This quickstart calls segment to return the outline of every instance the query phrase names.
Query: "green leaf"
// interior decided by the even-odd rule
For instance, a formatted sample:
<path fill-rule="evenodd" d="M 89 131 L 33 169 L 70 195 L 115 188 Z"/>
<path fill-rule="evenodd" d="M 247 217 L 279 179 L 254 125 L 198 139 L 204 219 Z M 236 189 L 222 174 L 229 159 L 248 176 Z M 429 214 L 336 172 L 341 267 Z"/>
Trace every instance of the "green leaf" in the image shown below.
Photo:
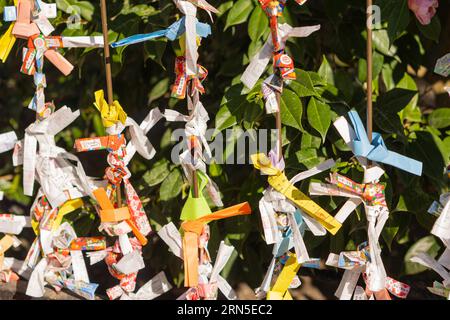
<path fill-rule="evenodd" d="M 80 14 L 82 17 L 88 21 L 91 21 L 93 16 L 94 10 L 95 10 L 94 6 L 91 2 L 87 1 L 77 1 L 74 5 L 80 8 Z"/>
<path fill-rule="evenodd" d="M 436 42 L 437 43 L 439 42 L 441 30 L 441 25 L 439 17 L 437 15 L 432 18 L 431 23 L 427 25 L 423 25 L 417 20 L 416 19 L 416 24 L 421 33 L 427 38 Z"/>
<path fill-rule="evenodd" d="M 158 39 L 154 40 L 145 42 L 145 45 L 144 45 L 146 56 L 151 59 L 157 63 L 164 69 L 166 69 L 165 68 L 162 62 L 162 58 L 164 54 L 167 44 L 167 40 L 165 39 Z"/>
<path fill-rule="evenodd" d="M 158 11 L 153 7 L 149 5 L 143 4 L 136 4 L 138 5 L 127 6 L 129 7 L 124 7 L 121 12 L 122 15 L 125 15 L 134 14 L 140 17 L 147 17 L 158 13 L 160 11 Z"/>
<path fill-rule="evenodd" d="M 388 6 L 381 8 L 381 12 L 388 15 L 388 29 L 387 29 L 391 44 L 405 31 L 410 21 L 410 14 L 408 6 L 408 0 L 398 0 L 394 1 L 388 1 Z"/>
<path fill-rule="evenodd" d="M 154 186 L 159 184 L 164 181 L 170 173 L 169 168 L 169 161 L 165 159 L 162 159 L 155 163 L 150 171 L 146 172 L 143 177 L 144 181 L 150 186 Z"/>
<path fill-rule="evenodd" d="M 439 136 L 440 134 L 439 130 L 436 129 L 432 127 L 429 126 L 425 128 L 426 131 L 431 133 L 433 140 L 440 152 L 442 156 L 443 162 L 444 160 L 444 165 L 450 164 L 450 153 L 447 146 L 446 145 L 441 139 Z"/>
<path fill-rule="evenodd" d="M 331 111 L 330 106 L 318 100 L 314 97 L 312 97 L 308 105 L 307 110 L 307 117 L 308 121 L 312 128 L 314 128 L 321 136 L 324 143 L 329 128 L 331 124 Z"/>
<path fill-rule="evenodd" d="M 304 165 L 309 169 L 312 168 L 317 165 L 321 162 L 321 158 L 319 158 L 317 154 L 317 150 L 312 148 L 308 148 L 310 149 L 302 149 L 298 151 L 295 153 L 297 158 L 298 162 Z"/>
<path fill-rule="evenodd" d="M 214 178 L 216 177 L 220 177 L 222 175 L 223 171 L 222 166 L 216 163 L 217 162 L 212 162 L 209 167 L 208 169 L 209 171 L 209 175 Z"/>
<path fill-rule="evenodd" d="M 397 50 L 394 46 L 390 46 L 390 43 L 388 33 L 386 29 L 381 29 L 379 30 L 373 30 L 373 43 L 376 50 L 385 55 L 390 57 L 394 56 Z"/>
<path fill-rule="evenodd" d="M 56 0 L 56 4 L 58 9 L 67 13 L 68 8 L 73 4 L 73 1 L 61 0 Z"/>
<path fill-rule="evenodd" d="M 301 131 L 304 131 L 301 121 L 303 112 L 303 106 L 301 101 L 299 97 L 292 91 L 288 89 L 284 89 L 282 94 L 280 104 L 281 119 L 283 124 L 297 129 Z"/>
<path fill-rule="evenodd" d="M 107 135 L 106 134 L 106 130 L 103 124 L 102 119 L 99 113 L 97 111 L 93 116 L 93 123 L 94 129 L 96 133 L 96 136 L 100 136 L 99 137 Z"/>
<path fill-rule="evenodd" d="M 224 31 L 226 31 L 230 26 L 241 24 L 247 21 L 247 19 L 250 14 L 251 13 L 254 6 L 251 0 L 238 0 L 231 9 L 228 14 L 226 21 L 226 27 L 225 25 Z"/>
<path fill-rule="evenodd" d="M 233 126 L 237 124 L 237 120 L 235 116 L 231 113 L 227 105 L 222 105 L 216 115 L 215 121 L 215 125 L 216 131 L 217 133 Z"/>
<path fill-rule="evenodd" d="M 450 126 L 450 108 L 440 108 L 435 110 L 430 114 L 430 115 L 428 119 L 430 125 L 435 128 L 438 129 L 442 129 L 446 128 Z"/>
<path fill-rule="evenodd" d="M 301 149 L 305 149 L 310 148 L 319 149 L 321 145 L 322 141 L 323 140 L 319 137 L 313 135 L 306 132 L 305 131 L 302 135 L 301 144 Z"/>
<path fill-rule="evenodd" d="M 374 121 L 381 130 L 386 133 L 393 133 L 403 137 L 404 135 L 404 130 L 400 118 L 397 114 L 391 114 L 384 111 L 380 108 L 374 108 Z"/>
<path fill-rule="evenodd" d="M 167 128 L 167 129 L 164 133 L 161 139 L 160 146 L 161 149 L 165 149 L 166 148 L 173 144 L 172 137 L 172 130 L 171 128 Z"/>
<path fill-rule="evenodd" d="M 333 71 L 325 55 L 323 55 L 323 60 L 321 65 L 318 71 L 318 75 L 328 83 L 334 85 L 335 85 L 334 76 Z"/>
<path fill-rule="evenodd" d="M 406 254 L 404 258 L 405 268 L 405 275 L 412 275 L 417 274 L 426 270 L 428 268 L 417 263 L 411 262 L 410 259 L 416 255 L 420 253 L 428 253 L 431 257 L 435 258 L 440 250 L 440 246 L 436 240 L 434 236 L 430 235 L 419 240 L 410 247 Z"/>
<path fill-rule="evenodd" d="M 160 200 L 163 201 L 167 201 L 176 197 L 180 194 L 182 188 L 183 180 L 182 176 L 179 169 L 176 168 L 171 172 L 161 185 L 160 190 Z"/>
<path fill-rule="evenodd" d="M 169 78 L 164 78 L 154 85 L 154 86 L 150 92 L 148 97 L 149 103 L 150 103 L 158 99 L 166 94 L 169 88 L 169 84 L 170 80 Z"/>
<path fill-rule="evenodd" d="M 56 4 L 59 9 L 64 12 L 70 14 L 78 14 L 82 17 L 88 21 L 91 21 L 95 9 L 93 4 L 91 2 L 87 1 L 65 0 L 56 0 Z"/>
<path fill-rule="evenodd" d="M 252 41 L 256 41 L 260 39 L 263 35 L 268 27 L 269 22 L 266 13 L 262 10 L 261 6 L 256 6 L 253 11 L 250 17 L 250 19 L 248 25 L 248 33 Z"/>
<path fill-rule="evenodd" d="M 383 66 L 384 61 L 384 57 L 383 55 L 378 53 L 379 52 L 374 52 L 373 55 L 373 62 L 372 79 L 374 80 L 377 78 L 381 71 Z M 362 82 L 366 82 L 367 80 L 367 61 L 364 59 L 360 59 L 358 63 L 358 77 L 361 83 Z"/>
<path fill-rule="evenodd" d="M 346 100 L 347 101 L 351 101 L 352 98 L 355 90 L 354 89 L 354 83 L 353 85 L 354 80 L 353 76 L 348 73 L 341 70 L 337 70 L 335 77 L 336 81 L 336 86 L 339 90 L 344 96 Z"/>
<path fill-rule="evenodd" d="M 410 155 L 417 160 L 422 161 L 423 165 L 423 170 L 424 174 L 433 179 L 437 181 L 441 181 L 444 171 L 445 167 L 445 163 L 440 150 L 435 141 L 432 134 L 429 132 L 419 132 L 414 133 L 416 134 L 416 140 L 409 144 L 407 150 Z"/>
<path fill-rule="evenodd" d="M 220 12 L 216 14 L 219 18 L 229 10 L 233 7 L 234 4 L 232 0 L 231 0 L 229 1 L 228 1 L 221 3 L 217 9 Z"/>
<path fill-rule="evenodd" d="M 392 242 L 395 237 L 400 229 L 399 226 L 393 225 L 387 225 L 383 228 L 382 232 L 382 236 L 388 246 L 389 250 L 390 252 L 391 250 L 391 248 Z"/>
<path fill-rule="evenodd" d="M 405 89 L 417 92 L 412 99 L 403 110 L 399 114 L 402 120 L 408 120 L 414 122 L 422 122 L 422 114 L 420 109 L 417 104 L 419 98 L 418 89 L 415 81 L 409 74 L 405 73 L 404 76 L 397 85 L 397 88 Z"/>
<path fill-rule="evenodd" d="M 292 90 L 300 97 L 318 96 L 318 94 L 315 89 L 312 81 L 310 76 L 308 72 L 299 69 L 295 69 L 296 75 L 297 75 L 297 79 L 295 81 L 291 81 L 291 82 L 287 87 Z"/>
<path fill-rule="evenodd" d="M 415 91 L 398 88 L 389 91 L 379 96 L 376 103 L 378 108 L 379 107 L 385 112 L 392 114 L 397 113 L 405 108 L 408 104 L 414 97 L 418 93 Z"/>

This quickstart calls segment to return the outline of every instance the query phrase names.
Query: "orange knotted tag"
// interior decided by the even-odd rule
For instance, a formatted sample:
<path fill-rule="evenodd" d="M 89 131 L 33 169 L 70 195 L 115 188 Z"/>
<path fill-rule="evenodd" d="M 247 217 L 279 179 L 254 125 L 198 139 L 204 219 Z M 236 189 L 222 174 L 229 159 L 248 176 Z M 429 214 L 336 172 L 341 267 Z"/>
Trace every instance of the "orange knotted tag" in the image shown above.
<path fill-rule="evenodd" d="M 183 222 L 181 226 L 184 231 L 183 244 L 183 250 L 185 274 L 185 287 L 196 287 L 198 284 L 198 248 L 199 238 L 205 225 L 211 221 L 223 219 L 241 215 L 251 214 L 251 208 L 248 202 L 246 202 L 227 208 L 223 209 L 207 215 L 195 220 Z"/>
<path fill-rule="evenodd" d="M 134 234 L 141 244 L 144 246 L 148 243 L 148 241 L 145 236 L 141 233 L 137 227 L 131 219 L 130 213 L 128 207 L 116 208 L 115 209 L 113 205 L 106 192 L 104 188 L 97 188 L 93 193 L 101 209 L 99 212 L 100 218 L 102 222 L 119 222 L 125 220 L 132 230 Z"/>

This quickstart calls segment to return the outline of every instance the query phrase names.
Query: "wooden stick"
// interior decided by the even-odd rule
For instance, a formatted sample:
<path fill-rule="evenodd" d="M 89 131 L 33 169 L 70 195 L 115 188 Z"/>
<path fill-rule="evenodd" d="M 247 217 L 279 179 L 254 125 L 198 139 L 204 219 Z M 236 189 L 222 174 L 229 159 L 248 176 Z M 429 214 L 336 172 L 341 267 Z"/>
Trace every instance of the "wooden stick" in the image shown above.
<path fill-rule="evenodd" d="M 108 34 L 107 13 L 106 0 L 100 0 L 101 14 L 102 25 L 102 29 L 104 41 L 104 51 L 105 69 L 107 88 L 107 94 L 108 104 L 111 105 L 113 104 L 113 86 L 111 64 L 111 59 L 109 45 Z M 118 207 L 121 207 L 122 205 L 121 184 L 120 183 L 116 185 L 116 192 Z"/>
<path fill-rule="evenodd" d="M 108 36 L 107 13 L 106 4 L 105 0 L 100 0 L 101 8 L 102 29 L 103 33 L 104 43 L 104 47 L 105 69 L 106 73 L 107 91 L 108 104 L 111 105 L 113 104 L 113 85 L 112 80 L 111 61 L 109 45 Z"/>
<path fill-rule="evenodd" d="M 373 59 L 372 36 L 372 0 L 367 0 L 367 6 L 366 10 L 367 16 L 367 27 L 366 25 L 367 31 L 367 132 L 369 141 L 372 141 L 373 125 L 373 111 L 372 92 L 373 88 L 372 84 L 373 70 Z"/>

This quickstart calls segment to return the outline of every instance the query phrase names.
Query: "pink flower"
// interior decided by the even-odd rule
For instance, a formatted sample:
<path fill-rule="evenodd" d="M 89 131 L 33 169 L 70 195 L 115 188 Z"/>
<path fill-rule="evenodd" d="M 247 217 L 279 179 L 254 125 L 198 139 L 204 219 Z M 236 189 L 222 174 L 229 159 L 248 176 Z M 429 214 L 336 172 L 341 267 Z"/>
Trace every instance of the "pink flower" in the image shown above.
<path fill-rule="evenodd" d="M 436 9 L 437 9 L 439 5 L 438 0 L 408 0 L 408 5 L 410 9 L 414 12 L 417 18 L 422 25 L 427 25 L 429 24 L 436 13 Z"/>

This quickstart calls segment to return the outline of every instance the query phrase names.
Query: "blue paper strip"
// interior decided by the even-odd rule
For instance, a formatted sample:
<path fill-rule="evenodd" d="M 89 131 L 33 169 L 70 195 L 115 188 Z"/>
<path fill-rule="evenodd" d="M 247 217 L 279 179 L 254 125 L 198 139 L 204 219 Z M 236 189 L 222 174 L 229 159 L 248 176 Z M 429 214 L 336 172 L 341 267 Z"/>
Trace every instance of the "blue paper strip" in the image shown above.
<path fill-rule="evenodd" d="M 292 239 L 292 231 L 290 227 L 285 234 L 281 241 L 275 244 L 273 249 L 273 253 L 277 258 L 283 255 L 287 252 L 294 247 L 294 243 Z M 305 230 L 305 224 L 303 220 L 302 216 L 299 210 L 297 210 L 294 214 L 297 224 L 302 235 L 303 237 Z"/>
<path fill-rule="evenodd" d="M 364 126 L 357 112 L 351 110 L 348 114 L 353 126 L 357 138 L 352 141 L 353 148 L 355 156 L 360 156 L 376 162 L 387 164 L 416 175 L 421 176 L 423 166 L 422 162 L 416 160 L 392 151 L 388 150 L 380 133 L 373 132 L 372 142 L 370 143 Z"/>
<path fill-rule="evenodd" d="M 167 28 L 163 30 L 157 31 L 151 33 L 145 34 L 138 34 L 125 38 L 113 43 L 111 43 L 111 47 L 115 48 L 127 45 L 139 43 L 151 40 L 157 38 L 165 36 L 167 32 Z"/>
<path fill-rule="evenodd" d="M 125 38 L 113 43 L 111 43 L 111 47 L 115 48 L 127 45 L 139 43 L 151 40 L 157 38 L 165 36 L 169 40 L 173 41 L 180 37 L 181 35 L 185 33 L 185 16 L 174 23 L 166 29 L 161 30 L 146 34 L 139 34 L 135 35 Z M 196 28 L 196 32 L 198 36 L 204 38 L 208 37 L 211 33 L 211 28 L 209 24 L 203 23 L 197 21 Z"/>

